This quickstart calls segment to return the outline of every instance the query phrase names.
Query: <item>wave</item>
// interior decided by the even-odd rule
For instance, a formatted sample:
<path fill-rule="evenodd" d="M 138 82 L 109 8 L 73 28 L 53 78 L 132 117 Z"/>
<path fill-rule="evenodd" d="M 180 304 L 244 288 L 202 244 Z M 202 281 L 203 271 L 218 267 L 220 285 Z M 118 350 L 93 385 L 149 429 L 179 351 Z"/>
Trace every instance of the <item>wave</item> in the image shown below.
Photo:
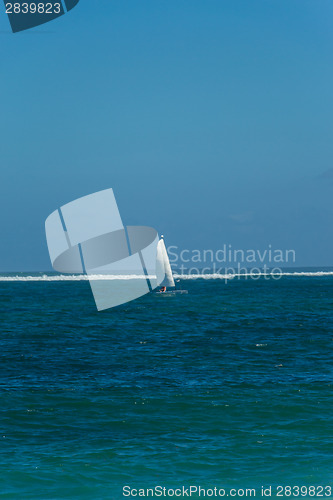
<path fill-rule="evenodd" d="M 27 276 L 0 276 L 0 281 L 7 281 L 11 282 L 16 281 L 28 282 L 43 281 L 77 281 L 100 280 L 113 280 L 118 279 L 122 280 L 137 279 L 144 279 L 148 278 L 144 275 L 135 275 L 137 276 L 129 275 L 66 275 L 45 275 Z M 149 278 L 156 278 L 154 275 Z"/>
<path fill-rule="evenodd" d="M 217 273 L 213 274 L 206 274 L 178 275 L 174 275 L 175 278 L 186 279 L 195 279 L 199 278 L 206 279 L 232 279 L 238 277 L 254 277 L 252 278 L 268 276 L 274 277 L 287 276 L 303 277 L 301 276 L 314 277 L 329 276 L 333 276 L 333 271 L 323 271 L 311 272 L 306 271 L 302 272 L 300 271 L 294 272 L 271 272 L 253 273 L 249 272 L 245 273 L 237 273 L 221 274 Z"/>
<path fill-rule="evenodd" d="M 156 276 L 134 275 L 61 275 L 57 275 L 37 274 L 35 275 L 4 275 L 0 276 L 0 282 L 51 282 L 68 281 L 111 280 L 152 279 L 156 279 Z M 270 277 L 277 279 L 277 277 L 316 277 L 333 276 L 333 271 L 302 271 L 286 272 L 269 273 L 250 273 L 235 273 L 221 274 L 217 273 L 213 274 L 174 274 L 174 278 L 179 280 L 208 279 L 206 280 L 219 279 L 230 280 L 236 278 L 245 278 L 249 277 L 253 278 Z"/>

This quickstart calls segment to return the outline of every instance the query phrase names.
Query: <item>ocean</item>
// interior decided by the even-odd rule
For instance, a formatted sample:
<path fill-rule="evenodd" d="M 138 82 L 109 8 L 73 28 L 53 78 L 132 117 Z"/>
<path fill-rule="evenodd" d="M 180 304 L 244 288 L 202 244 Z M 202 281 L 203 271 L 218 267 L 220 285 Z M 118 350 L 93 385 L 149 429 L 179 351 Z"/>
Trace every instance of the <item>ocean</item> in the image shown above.
<path fill-rule="evenodd" d="M 97 499 L 147 498 L 205 497 L 221 498 L 221 494 L 239 499 L 249 495 L 246 489 L 254 489 L 254 496 L 263 498 L 262 485 L 274 497 L 330 497 L 333 478 L 333 404 L 332 389 L 333 367 L 333 274 L 313 273 L 283 275 L 280 279 L 191 279 L 181 280 L 181 286 L 189 291 L 188 295 L 170 296 L 147 295 L 131 303 L 97 313 L 88 281 L 56 279 L 42 273 L 35 276 L 35 281 L 23 274 L 1 275 L 0 280 L 1 324 L 0 499 Z"/>

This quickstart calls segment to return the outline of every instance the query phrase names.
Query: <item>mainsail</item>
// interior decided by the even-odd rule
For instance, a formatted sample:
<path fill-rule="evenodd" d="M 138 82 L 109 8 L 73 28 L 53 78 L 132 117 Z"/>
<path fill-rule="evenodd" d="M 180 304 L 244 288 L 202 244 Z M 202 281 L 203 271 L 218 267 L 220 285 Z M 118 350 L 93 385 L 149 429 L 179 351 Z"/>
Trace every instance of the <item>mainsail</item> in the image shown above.
<path fill-rule="evenodd" d="M 171 287 L 175 287 L 175 283 L 173 278 L 172 271 L 170 263 L 165 245 L 163 238 L 161 238 L 158 243 L 157 246 L 156 271 L 157 283 L 162 286 Z"/>

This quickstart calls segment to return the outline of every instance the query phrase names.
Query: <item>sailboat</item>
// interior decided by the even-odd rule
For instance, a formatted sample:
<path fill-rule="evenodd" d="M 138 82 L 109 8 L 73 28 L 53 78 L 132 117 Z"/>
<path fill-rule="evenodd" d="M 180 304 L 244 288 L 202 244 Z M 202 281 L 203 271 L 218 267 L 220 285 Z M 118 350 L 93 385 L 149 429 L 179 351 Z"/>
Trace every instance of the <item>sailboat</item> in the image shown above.
<path fill-rule="evenodd" d="M 175 283 L 168 255 L 164 241 L 163 234 L 158 242 L 157 247 L 156 268 L 156 272 L 157 282 L 161 288 L 156 293 L 160 295 L 188 294 L 188 290 L 176 289 Z"/>

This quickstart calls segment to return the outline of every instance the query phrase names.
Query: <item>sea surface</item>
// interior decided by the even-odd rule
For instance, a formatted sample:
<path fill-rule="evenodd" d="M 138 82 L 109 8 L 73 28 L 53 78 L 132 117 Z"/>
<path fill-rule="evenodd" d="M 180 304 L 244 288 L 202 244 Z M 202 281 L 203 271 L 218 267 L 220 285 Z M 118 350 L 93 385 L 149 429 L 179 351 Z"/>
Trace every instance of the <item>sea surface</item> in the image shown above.
<path fill-rule="evenodd" d="M 261 486 L 272 486 L 272 498 L 276 496 L 276 486 L 333 485 L 333 276 L 316 274 L 286 275 L 277 280 L 267 277 L 256 279 L 185 279 L 179 283 L 189 294 L 170 297 L 151 294 L 117 308 L 97 313 L 88 281 L 51 280 L 44 274 L 34 276 L 44 278 L 34 282 L 25 275 L 0 276 L 0 499 L 34 499 L 122 499 L 125 484 L 133 489 L 164 487 L 168 489 L 193 486 L 224 488 L 228 497 L 230 489 L 255 488 L 259 498 Z M 304 488 L 302 498 L 314 498 Z M 245 498 L 240 491 L 233 498 Z M 190 498 L 204 498 L 196 493 Z M 325 491 L 317 497 L 328 497 Z"/>

